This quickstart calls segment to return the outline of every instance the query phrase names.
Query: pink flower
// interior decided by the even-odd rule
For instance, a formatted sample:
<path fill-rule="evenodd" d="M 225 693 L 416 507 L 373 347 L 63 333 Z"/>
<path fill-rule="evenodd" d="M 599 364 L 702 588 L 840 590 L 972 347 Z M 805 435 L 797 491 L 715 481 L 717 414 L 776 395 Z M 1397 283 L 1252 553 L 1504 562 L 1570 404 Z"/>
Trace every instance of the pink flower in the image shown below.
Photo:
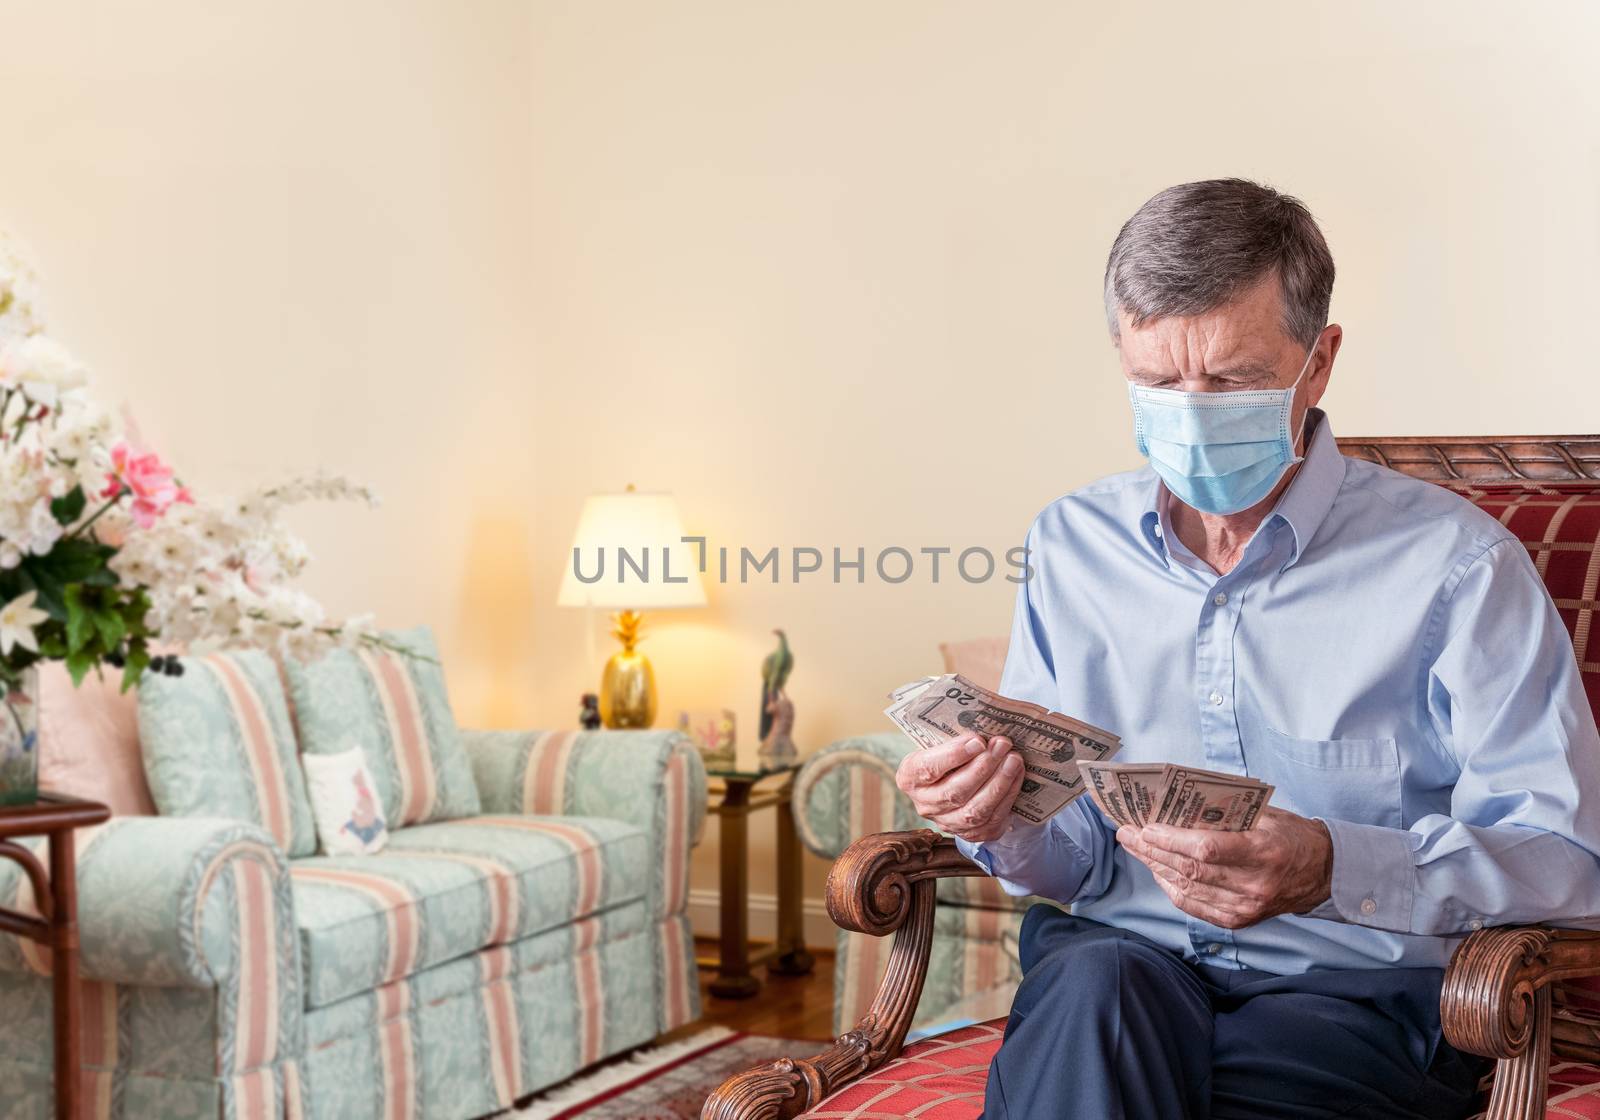
<path fill-rule="evenodd" d="M 112 469 L 107 478 L 107 484 L 100 497 L 113 498 L 125 492 L 131 493 L 133 500 L 130 511 L 140 528 L 148 529 L 174 503 L 192 504 L 192 498 L 187 489 L 175 484 L 172 470 L 153 453 L 137 455 L 125 441 L 120 441 L 111 449 Z"/>

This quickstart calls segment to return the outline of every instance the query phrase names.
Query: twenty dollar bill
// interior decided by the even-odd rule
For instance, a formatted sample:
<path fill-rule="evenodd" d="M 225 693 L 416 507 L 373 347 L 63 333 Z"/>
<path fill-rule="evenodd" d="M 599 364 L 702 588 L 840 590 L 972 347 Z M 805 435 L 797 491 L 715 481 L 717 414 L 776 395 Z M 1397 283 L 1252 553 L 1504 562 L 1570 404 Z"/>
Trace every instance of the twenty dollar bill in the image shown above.
<path fill-rule="evenodd" d="M 1025 775 L 1011 813 L 1030 823 L 1043 823 L 1086 789 L 1079 763 L 1103 761 L 1116 753 L 1121 743 L 1115 734 L 1026 702 L 999 695 L 955 673 L 914 681 L 893 691 L 886 713 L 919 747 L 932 747 L 974 731 L 986 738 L 1005 736 L 1023 760 Z"/>

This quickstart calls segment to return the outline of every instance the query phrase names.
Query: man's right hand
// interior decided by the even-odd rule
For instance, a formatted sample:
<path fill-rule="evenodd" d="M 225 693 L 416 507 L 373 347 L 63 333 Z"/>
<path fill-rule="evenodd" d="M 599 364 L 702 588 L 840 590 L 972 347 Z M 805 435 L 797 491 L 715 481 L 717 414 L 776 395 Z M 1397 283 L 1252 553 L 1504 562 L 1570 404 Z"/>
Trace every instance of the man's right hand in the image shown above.
<path fill-rule="evenodd" d="M 1021 757 L 1013 751 L 1011 742 L 1001 735 L 988 740 L 974 733 L 935 747 L 916 750 L 904 758 L 896 774 L 897 785 L 910 798 L 918 813 L 950 834 L 975 843 L 998 839 L 1007 829 L 1010 810 L 1021 787 L 1024 773 Z"/>

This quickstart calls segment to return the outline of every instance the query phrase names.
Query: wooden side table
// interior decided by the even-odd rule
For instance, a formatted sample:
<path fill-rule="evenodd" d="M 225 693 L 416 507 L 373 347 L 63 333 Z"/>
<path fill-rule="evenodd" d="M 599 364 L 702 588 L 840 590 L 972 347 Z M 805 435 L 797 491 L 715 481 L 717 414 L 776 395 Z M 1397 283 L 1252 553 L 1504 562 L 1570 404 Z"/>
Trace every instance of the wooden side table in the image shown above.
<path fill-rule="evenodd" d="M 41 918 L 0 908 L 0 930 L 48 945 L 52 955 L 54 1030 L 55 1096 L 57 1120 L 75 1120 L 80 1114 L 81 997 L 78 980 L 78 938 L 74 830 L 108 821 L 111 810 L 99 803 L 42 795 L 38 801 L 28 805 L 0 807 L 0 857 L 19 863 L 31 883 Z M 31 850 L 14 842 L 15 838 L 44 835 L 48 840 L 48 872 Z"/>
<path fill-rule="evenodd" d="M 714 996 L 739 999 L 756 995 L 762 986 L 751 970 L 764 962 L 769 970 L 788 975 L 809 973 L 815 960 L 805 947 L 803 934 L 801 850 L 793 816 L 792 789 L 799 762 L 786 765 L 724 768 L 709 765 L 707 775 L 722 782 L 720 803 L 713 801 L 708 810 L 719 817 L 720 869 L 720 942 L 718 958 L 698 960 L 703 967 L 716 967 L 718 974 L 709 987 Z M 749 940 L 748 887 L 748 817 L 754 811 L 769 807 L 776 808 L 778 893 L 776 938 L 771 945 L 753 952 Z M 757 793 L 754 788 L 764 780 L 782 776 L 782 786 Z"/>

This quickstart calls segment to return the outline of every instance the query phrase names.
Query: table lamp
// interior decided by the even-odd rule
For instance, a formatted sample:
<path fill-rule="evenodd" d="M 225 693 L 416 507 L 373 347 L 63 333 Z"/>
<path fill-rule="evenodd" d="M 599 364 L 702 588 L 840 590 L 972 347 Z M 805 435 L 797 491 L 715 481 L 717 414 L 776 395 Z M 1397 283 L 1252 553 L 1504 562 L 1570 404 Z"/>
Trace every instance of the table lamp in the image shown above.
<path fill-rule="evenodd" d="M 647 657 L 636 649 L 643 621 L 642 609 L 700 607 L 707 604 L 694 549 L 683 542 L 682 522 L 672 494 L 638 492 L 630 484 L 624 493 L 595 494 L 586 500 L 566 563 L 557 605 L 611 608 L 612 632 L 623 647 L 607 661 L 602 676 L 599 697 L 601 721 L 608 728 L 648 728 L 653 724 L 658 704 L 653 668 Z M 593 624 L 587 627 L 592 642 Z"/>

